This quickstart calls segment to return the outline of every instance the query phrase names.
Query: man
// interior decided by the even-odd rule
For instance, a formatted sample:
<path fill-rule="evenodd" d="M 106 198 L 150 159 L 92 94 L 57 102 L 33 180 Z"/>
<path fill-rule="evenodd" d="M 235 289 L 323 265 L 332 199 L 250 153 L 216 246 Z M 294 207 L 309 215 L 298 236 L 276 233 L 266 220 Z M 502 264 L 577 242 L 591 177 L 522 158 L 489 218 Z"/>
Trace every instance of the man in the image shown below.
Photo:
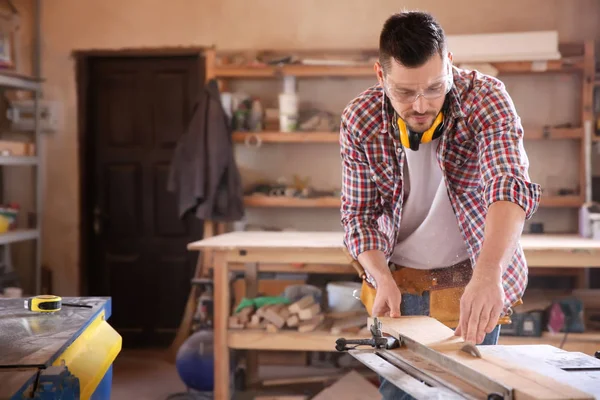
<path fill-rule="evenodd" d="M 391 16 L 384 24 L 380 37 L 380 55 L 375 67 L 379 84 L 366 90 L 348 104 L 342 115 L 340 139 L 343 174 L 341 217 L 345 233 L 344 241 L 349 253 L 364 267 L 367 277 L 361 297 L 373 316 L 427 315 L 437 316 L 467 341 L 479 344 L 497 344 L 500 322 L 520 300 L 527 283 L 527 266 L 519 240 L 525 222 L 538 208 L 541 191 L 539 185 L 531 182 L 528 173 L 529 162 L 523 146 L 523 128 L 513 103 L 501 81 L 474 71 L 461 70 L 452 65 L 452 55 L 447 46 L 443 29 L 431 15 L 421 12 L 404 12 Z M 384 381 L 381 393 L 393 393 L 392 387 Z M 409 287 L 401 282 L 422 282 L 421 287 Z"/>

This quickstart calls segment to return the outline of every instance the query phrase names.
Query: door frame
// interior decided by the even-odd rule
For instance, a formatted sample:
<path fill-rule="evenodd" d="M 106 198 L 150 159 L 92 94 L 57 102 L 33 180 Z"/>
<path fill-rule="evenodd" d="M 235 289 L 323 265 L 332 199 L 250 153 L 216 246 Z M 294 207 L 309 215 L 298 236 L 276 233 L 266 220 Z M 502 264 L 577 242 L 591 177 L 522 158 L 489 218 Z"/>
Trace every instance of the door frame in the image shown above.
<path fill-rule="evenodd" d="M 89 183 L 93 181 L 93 173 L 94 167 L 93 158 L 87 155 L 91 152 L 94 141 L 94 131 L 88 126 L 89 120 L 88 116 L 90 76 L 90 67 L 93 60 L 99 58 L 126 58 L 137 57 L 141 58 L 152 57 L 159 57 L 163 58 L 183 56 L 195 56 L 200 60 L 204 60 L 204 66 L 199 62 L 199 68 L 203 69 L 207 80 L 210 76 L 208 72 L 210 68 L 207 61 L 210 57 L 206 54 L 214 52 L 214 46 L 206 47 L 197 47 L 160 48 L 140 48 L 97 50 L 76 50 L 72 52 L 72 56 L 75 60 L 75 70 L 77 105 L 77 124 L 78 158 L 77 162 L 79 174 L 79 235 L 78 239 L 79 257 L 78 266 L 79 274 L 78 291 L 81 296 L 88 296 L 90 292 L 90 284 L 89 279 L 90 269 L 93 264 L 90 254 L 93 225 L 93 221 L 90 210 L 92 200 L 89 194 Z"/>

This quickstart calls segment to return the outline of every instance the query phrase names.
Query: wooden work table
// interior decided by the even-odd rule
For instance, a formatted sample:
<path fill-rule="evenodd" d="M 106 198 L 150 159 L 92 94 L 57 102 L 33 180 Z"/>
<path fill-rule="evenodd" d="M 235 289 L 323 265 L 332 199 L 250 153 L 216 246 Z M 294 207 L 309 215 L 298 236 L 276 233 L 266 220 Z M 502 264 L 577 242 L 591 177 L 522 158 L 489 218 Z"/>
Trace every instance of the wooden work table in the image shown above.
<path fill-rule="evenodd" d="M 295 331 L 272 333 L 249 330 L 228 330 L 228 318 L 231 312 L 229 278 L 229 271 L 244 271 L 247 285 L 246 292 L 249 298 L 257 294 L 257 272 L 282 272 L 356 274 L 355 270 L 349 265 L 349 257 L 344 250 L 341 232 L 230 232 L 188 244 L 188 249 L 192 251 L 212 252 L 214 274 L 214 326 L 215 398 L 229 399 L 230 371 L 229 349 L 329 351 L 335 351 L 335 341 L 338 336 L 323 332 L 299 333 Z M 521 241 L 530 267 L 557 268 L 573 267 L 577 268 L 600 267 L 600 241 L 580 238 L 574 235 L 524 235 Z M 353 335 L 343 335 L 349 338 Z"/>

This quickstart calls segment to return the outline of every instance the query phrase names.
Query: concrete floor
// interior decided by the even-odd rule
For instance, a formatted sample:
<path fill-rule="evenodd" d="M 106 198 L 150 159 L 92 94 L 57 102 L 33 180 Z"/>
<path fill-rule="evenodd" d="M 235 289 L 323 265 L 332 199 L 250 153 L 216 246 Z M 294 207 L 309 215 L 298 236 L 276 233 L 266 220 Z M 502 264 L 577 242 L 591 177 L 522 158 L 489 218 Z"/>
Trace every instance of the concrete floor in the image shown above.
<path fill-rule="evenodd" d="M 179 378 L 175 365 L 163 360 L 163 350 L 132 350 L 124 349 L 114 362 L 113 371 L 113 383 L 111 400 L 164 400 L 170 395 L 179 392 L 184 392 L 186 388 Z"/>
<path fill-rule="evenodd" d="M 123 349 L 115 361 L 113 368 L 113 383 L 111 400 L 167 400 L 169 396 L 179 393 L 186 393 L 187 389 L 180 379 L 174 364 L 166 361 L 164 357 L 165 351 L 161 349 L 153 350 Z M 302 366 L 278 366 L 261 366 L 259 374 L 264 379 L 276 379 L 288 377 L 338 375 L 340 371 L 330 367 Z M 269 389 L 261 390 L 261 394 L 297 394 L 311 392 L 315 394 L 322 389 L 322 385 L 305 383 L 297 387 L 274 387 Z M 249 400 L 254 398 L 257 392 L 249 392 L 245 393 L 235 393 L 234 400 Z M 184 400 L 183 396 L 178 398 L 173 397 L 172 400 Z M 197 397 L 198 400 L 211 399 L 207 397 Z M 191 396 L 185 400 L 193 400 Z"/>

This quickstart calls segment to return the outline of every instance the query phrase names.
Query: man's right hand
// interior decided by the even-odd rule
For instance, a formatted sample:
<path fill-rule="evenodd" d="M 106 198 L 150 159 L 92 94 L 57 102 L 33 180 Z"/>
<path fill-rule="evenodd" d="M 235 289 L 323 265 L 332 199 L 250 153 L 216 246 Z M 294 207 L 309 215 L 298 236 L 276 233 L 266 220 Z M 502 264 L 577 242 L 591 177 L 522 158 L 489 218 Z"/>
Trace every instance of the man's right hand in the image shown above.
<path fill-rule="evenodd" d="M 393 279 L 385 280 L 377 284 L 377 289 L 375 299 L 373 304 L 372 313 L 373 317 L 390 317 L 395 318 L 400 317 L 401 292 Z"/>
<path fill-rule="evenodd" d="M 401 294 L 399 289 L 395 282 L 388 266 L 387 261 L 383 252 L 379 250 L 368 250 L 358 255 L 358 260 L 362 267 L 369 272 L 375 281 L 377 286 L 375 298 L 371 312 L 372 316 L 377 317 L 387 316 L 392 317 L 400 317 L 400 312 Z"/>

